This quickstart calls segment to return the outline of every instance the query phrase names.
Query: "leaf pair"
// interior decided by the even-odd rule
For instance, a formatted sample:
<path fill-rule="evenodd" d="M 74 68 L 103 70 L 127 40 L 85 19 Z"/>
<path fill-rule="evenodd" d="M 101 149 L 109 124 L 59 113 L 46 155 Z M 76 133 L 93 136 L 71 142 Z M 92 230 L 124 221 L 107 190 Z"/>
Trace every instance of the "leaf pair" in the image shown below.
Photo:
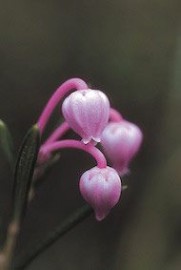
<path fill-rule="evenodd" d="M 13 199 L 13 215 L 12 220 L 20 221 L 22 218 L 26 208 L 29 190 L 31 185 L 31 181 L 39 149 L 40 143 L 40 133 L 37 125 L 34 125 L 27 133 L 24 139 L 20 150 L 18 156 L 16 163 L 14 176 Z M 13 146 L 13 142 L 12 137 L 6 124 L 0 119 L 0 145 L 12 169 L 14 169 L 14 161 Z"/>

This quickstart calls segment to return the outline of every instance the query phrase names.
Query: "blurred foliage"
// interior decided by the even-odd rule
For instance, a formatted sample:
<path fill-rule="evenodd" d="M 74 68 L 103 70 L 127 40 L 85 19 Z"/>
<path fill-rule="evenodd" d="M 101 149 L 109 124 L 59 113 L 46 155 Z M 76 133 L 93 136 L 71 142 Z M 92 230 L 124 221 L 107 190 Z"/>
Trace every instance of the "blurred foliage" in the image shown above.
<path fill-rule="evenodd" d="M 26 130 L 36 121 L 42 108 L 54 89 L 64 80 L 73 76 L 78 76 L 88 81 L 92 86 L 102 89 L 107 93 L 115 107 L 119 109 L 126 118 L 140 125 L 144 133 L 144 144 L 138 157 L 133 163 L 131 169 L 132 173 L 127 180 L 129 187 L 125 192 L 119 205 L 106 220 L 99 224 L 91 218 L 78 227 L 33 263 L 29 269 L 60 269 L 131 270 L 153 269 L 176 270 L 181 268 L 181 209 L 180 148 L 181 128 L 180 124 L 181 106 L 181 42 L 180 18 L 181 2 L 177 0 L 113 0 L 88 0 L 65 1 L 51 0 L 23 1 L 1 0 L 0 21 L 0 31 L 1 35 L 0 50 L 1 61 L 0 68 L 0 117 L 5 120 L 13 133 L 17 148 Z M 88 156 L 72 151 L 66 153 L 62 151 L 60 160 L 46 182 L 39 190 L 29 209 L 18 246 L 17 253 L 32 246 L 35 240 L 40 239 L 76 206 L 83 203 L 78 192 L 77 182 L 81 173 L 91 165 Z M 0 207 L 5 219 L 11 187 L 7 168 L 0 156 L 1 168 L 1 192 Z"/>

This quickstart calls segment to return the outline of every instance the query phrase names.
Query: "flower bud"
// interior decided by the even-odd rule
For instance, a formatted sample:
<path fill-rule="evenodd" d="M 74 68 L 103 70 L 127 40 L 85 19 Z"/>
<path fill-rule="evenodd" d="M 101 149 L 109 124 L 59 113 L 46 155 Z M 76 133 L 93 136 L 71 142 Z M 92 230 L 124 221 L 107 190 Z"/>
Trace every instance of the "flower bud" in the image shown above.
<path fill-rule="evenodd" d="M 138 151 L 140 147 L 142 140 L 142 133 L 140 129 L 136 125 L 125 120 L 120 121 L 122 122 L 111 122 L 107 125 L 102 134 L 101 141 L 101 143 L 105 152 L 105 153 L 112 163 L 113 167 L 117 170 L 120 175 L 124 175 L 128 171 L 128 167 L 129 163 Z"/>
<path fill-rule="evenodd" d="M 86 144 L 92 140 L 96 142 L 100 142 L 101 134 L 107 123 L 108 123 L 110 107 L 109 101 L 107 97 L 102 91 L 96 90 L 86 89 L 88 90 L 81 90 L 74 92 L 67 97 L 64 101 L 62 107 L 62 111 L 66 121 L 72 129 L 82 137 L 82 141 Z"/>
<path fill-rule="evenodd" d="M 113 207 L 116 205 L 119 200 L 121 192 L 121 181 L 119 176 L 117 172 L 112 168 L 107 166 L 106 168 L 101 168 L 95 167 L 85 172 L 81 177 L 79 185 L 80 189 L 80 191 L 83 197 L 87 202 L 94 209 L 96 218 L 99 221 L 105 218 Z"/>

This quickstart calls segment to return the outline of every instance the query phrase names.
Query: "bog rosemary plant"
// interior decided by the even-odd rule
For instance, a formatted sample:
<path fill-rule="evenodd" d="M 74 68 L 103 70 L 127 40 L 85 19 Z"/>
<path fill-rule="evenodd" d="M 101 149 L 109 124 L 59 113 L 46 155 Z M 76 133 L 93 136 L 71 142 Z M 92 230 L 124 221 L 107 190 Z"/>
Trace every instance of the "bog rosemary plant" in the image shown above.
<path fill-rule="evenodd" d="M 20 149 L 15 163 L 14 160 L 13 150 L 11 137 L 7 127 L 3 121 L 0 121 L 0 131 L 1 147 L 12 168 L 15 167 L 14 172 L 14 184 L 12 198 L 13 198 L 11 219 L 8 225 L 6 239 L 0 254 L 0 270 L 21 269 L 25 269 L 29 265 L 31 261 L 52 244 L 76 225 L 92 214 L 93 212 L 96 220 L 100 221 L 107 217 L 111 210 L 120 200 L 121 192 L 124 188 L 121 183 L 121 179 L 129 170 L 129 164 L 139 150 L 142 140 L 142 133 L 139 127 L 125 119 L 116 109 L 112 108 L 109 99 L 104 92 L 96 89 L 90 89 L 82 79 L 74 78 L 65 82 L 53 93 L 42 112 L 36 124 L 32 126 L 26 135 Z M 32 200 L 39 178 L 45 176 L 48 168 L 53 168 L 54 161 L 59 159 L 58 152 L 65 148 L 72 148 L 81 150 L 88 153 L 95 161 L 96 165 L 82 174 L 79 183 L 80 195 L 85 199 L 85 205 L 81 208 L 75 211 L 71 216 L 66 219 L 36 246 L 21 258 L 14 258 L 14 251 L 16 247 L 16 243 L 21 229 L 21 225 L 26 212 L 27 205 Z M 45 141 L 41 139 L 47 124 L 55 108 L 61 101 L 62 106 L 61 110 L 64 120 L 58 127 L 49 134 Z M 80 140 L 66 139 L 62 139 L 66 134 L 70 128 L 80 136 Z M 108 165 L 107 157 L 110 160 Z M 58 115 L 57 123 L 60 117 Z"/>

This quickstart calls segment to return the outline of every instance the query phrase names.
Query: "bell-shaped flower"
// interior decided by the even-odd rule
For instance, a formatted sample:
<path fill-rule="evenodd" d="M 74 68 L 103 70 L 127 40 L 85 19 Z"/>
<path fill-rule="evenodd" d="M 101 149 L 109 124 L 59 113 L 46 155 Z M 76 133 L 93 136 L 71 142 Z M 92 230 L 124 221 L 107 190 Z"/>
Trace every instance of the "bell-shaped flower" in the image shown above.
<path fill-rule="evenodd" d="M 129 122 L 125 120 L 123 120 L 119 122 L 111 122 L 107 125 L 102 134 L 101 141 L 102 146 L 105 153 L 112 163 L 113 166 L 118 172 L 121 176 L 128 172 L 128 167 L 130 162 L 134 156 L 135 156 L 139 149 L 142 141 L 143 136 L 141 131 L 139 127 L 134 124 Z"/>
<path fill-rule="evenodd" d="M 102 92 L 98 90 L 86 89 L 88 90 L 82 90 L 76 91 L 69 95 L 64 101 L 62 105 L 62 111 L 65 119 L 71 128 L 78 134 L 82 137 L 82 141 L 86 144 L 92 141 L 96 142 L 100 142 L 101 134 L 103 130 L 108 122 L 110 109 L 110 104 L 108 99 L 106 95 Z"/>
<path fill-rule="evenodd" d="M 105 218 L 113 207 L 116 205 L 119 200 L 121 192 L 121 181 L 119 176 L 117 172 L 112 168 L 107 166 L 106 168 L 101 168 L 95 167 L 85 172 L 81 177 L 79 185 L 81 194 L 85 200 L 94 210 L 96 218 L 99 221 Z"/>

